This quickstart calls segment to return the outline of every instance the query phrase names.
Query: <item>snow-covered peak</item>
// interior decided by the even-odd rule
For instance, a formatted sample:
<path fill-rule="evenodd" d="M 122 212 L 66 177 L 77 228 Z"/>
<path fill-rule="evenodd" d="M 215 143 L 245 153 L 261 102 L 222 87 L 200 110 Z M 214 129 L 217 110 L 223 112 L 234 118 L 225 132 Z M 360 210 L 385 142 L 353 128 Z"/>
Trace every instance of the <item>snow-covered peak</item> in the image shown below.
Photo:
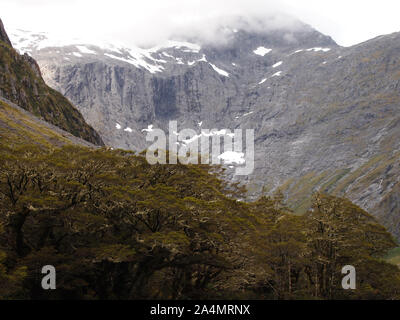
<path fill-rule="evenodd" d="M 13 46 L 16 49 L 21 53 L 30 52 L 34 50 L 39 50 L 46 47 L 59 47 L 67 45 L 72 42 L 70 40 L 66 41 L 61 41 L 60 39 L 54 40 L 56 39 L 50 40 L 48 33 L 42 32 L 34 32 L 18 29 L 9 30 L 9 36 Z M 77 38 L 75 42 L 78 42 Z"/>
<path fill-rule="evenodd" d="M 129 46 L 119 43 L 114 43 L 94 41 L 87 42 L 82 39 L 61 37 L 43 32 L 32 32 L 19 29 L 10 30 L 10 36 L 13 46 L 22 54 L 27 52 L 32 55 L 45 54 L 52 54 L 56 53 L 65 63 L 70 62 L 71 58 L 75 59 L 111 59 L 121 62 L 128 63 L 136 67 L 145 69 L 151 73 L 162 72 L 165 68 L 165 64 L 169 63 L 192 66 L 193 62 L 206 60 L 204 55 L 200 55 L 201 46 L 194 43 L 182 41 L 175 41 L 171 40 L 150 48 L 142 48 L 135 46 Z M 185 56 L 187 58 L 184 62 Z"/>

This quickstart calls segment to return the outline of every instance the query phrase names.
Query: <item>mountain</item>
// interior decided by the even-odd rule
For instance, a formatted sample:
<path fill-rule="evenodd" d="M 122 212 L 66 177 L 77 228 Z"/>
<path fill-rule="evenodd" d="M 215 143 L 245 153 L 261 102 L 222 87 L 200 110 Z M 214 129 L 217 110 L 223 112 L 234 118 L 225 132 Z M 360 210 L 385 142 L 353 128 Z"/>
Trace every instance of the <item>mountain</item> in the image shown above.
<path fill-rule="evenodd" d="M 64 300 L 153 299 L 163 300 L 244 299 L 313 299 L 373 299 L 390 300 L 399 299 L 400 275 L 397 245 L 392 236 L 374 217 L 347 199 L 319 193 L 314 196 L 312 202 L 296 216 L 288 209 L 280 191 L 269 197 L 260 197 L 255 201 L 238 201 L 246 197 L 244 188 L 223 179 L 223 168 L 206 165 L 160 164 L 151 165 L 144 156 L 131 151 L 99 147 L 70 133 L 34 115 L 6 98 L 0 98 L 0 299 Z M 42 84 L 39 68 L 31 56 L 21 57 L 3 40 L 3 50 L 13 58 L 3 60 L 3 83 L 11 84 L 14 99 L 37 102 L 28 89 Z M 217 74 L 225 78 L 234 77 L 206 58 L 199 62 L 207 81 Z M 357 266 L 357 290 L 343 290 L 343 266 Z M 35 105 L 43 116 L 54 122 L 57 110 L 51 102 L 55 92 L 47 88 L 49 99 Z M 52 267 L 57 271 L 56 290 L 43 290 L 48 283 L 39 277 L 44 265 Z M 175 115 L 160 108 L 155 116 L 160 124 L 174 115 L 186 119 L 180 104 L 162 105 L 167 108 L 175 107 Z M 65 127 L 72 128 L 85 123 L 79 113 L 71 105 L 63 104 L 66 108 L 75 110 L 79 117 L 62 119 Z M 163 103 L 171 90 L 165 90 L 157 103 Z M 255 54 L 272 54 L 269 50 L 258 48 Z M 252 115 L 251 111 L 241 120 L 233 118 L 245 124 Z M 156 72 L 153 64 L 144 70 Z M 197 51 L 193 45 L 185 44 L 186 48 Z M 324 48 L 307 51 L 329 52 Z M 121 132 L 126 134 L 135 133 L 132 129 Z M 247 76 L 258 73 L 255 67 Z M 218 135 L 228 134 L 223 129 Z M 78 131 L 81 135 L 91 131 Z"/>
<path fill-rule="evenodd" d="M 310 205 L 310 195 L 318 190 L 337 195 L 344 195 L 377 217 L 396 236 L 400 237 L 400 174 L 400 125 L 399 105 L 400 101 L 400 34 L 386 35 L 352 47 L 340 47 L 330 38 L 303 24 L 293 29 L 280 29 L 256 31 L 226 28 L 221 31 L 228 40 L 220 43 L 199 43 L 184 41 L 173 41 L 148 49 L 111 45 L 92 45 L 80 42 L 57 44 L 45 34 L 16 30 L 11 33 L 11 40 L 16 48 L 33 56 L 38 62 L 47 83 L 64 94 L 79 108 L 87 122 L 97 130 L 108 145 L 120 148 L 140 150 L 146 147 L 145 136 L 141 131 L 151 125 L 167 130 L 169 120 L 177 120 L 179 128 L 216 128 L 220 129 L 255 128 L 255 172 L 247 177 L 233 177 L 247 185 L 250 198 L 280 188 L 290 200 L 291 209 L 301 212 Z M 233 169 L 228 167 L 228 174 L 233 174 Z"/>
<path fill-rule="evenodd" d="M 304 25 L 300 31 L 286 32 L 280 37 L 269 34 L 255 34 L 244 31 L 229 29 L 231 40 L 228 44 L 222 47 L 212 44 L 204 46 L 186 41 L 171 41 L 149 49 L 105 45 L 101 47 L 82 43 L 67 45 L 57 39 L 48 38 L 45 33 L 35 33 L 16 30 L 11 33 L 15 47 L 34 56 L 41 65 L 43 75 L 49 85 L 59 90 L 77 105 L 88 122 L 93 125 L 107 143 L 115 147 L 139 149 L 145 147 L 144 135 L 140 131 L 150 125 L 165 127 L 168 119 L 178 120 L 182 127 L 197 127 L 198 122 L 203 121 L 203 127 L 219 127 L 230 124 L 221 110 L 229 108 L 230 122 L 236 126 L 241 121 L 233 121 L 236 116 L 240 116 L 250 108 L 242 103 L 243 96 L 247 94 L 248 87 L 258 83 L 267 73 L 272 71 L 271 64 L 275 63 L 282 53 L 289 53 L 297 49 L 299 41 L 307 48 L 322 46 L 337 46 L 332 40 Z M 278 50 L 265 56 L 252 52 L 263 45 L 276 48 Z M 124 128 L 130 128 L 134 132 L 123 132 L 116 129 L 116 122 Z M 229 104 L 237 105 L 233 109 Z M 215 120 L 215 114 L 219 115 Z"/>
<path fill-rule="evenodd" d="M 94 144 L 102 145 L 103 141 L 94 129 L 86 123 L 80 112 L 62 95 L 55 90 L 47 86 L 42 78 L 41 72 L 39 67 L 35 60 L 30 56 L 26 54 L 22 55 L 18 54 L 12 47 L 1 20 L 0 23 L 0 95 L 35 115 L 52 124 Z"/>

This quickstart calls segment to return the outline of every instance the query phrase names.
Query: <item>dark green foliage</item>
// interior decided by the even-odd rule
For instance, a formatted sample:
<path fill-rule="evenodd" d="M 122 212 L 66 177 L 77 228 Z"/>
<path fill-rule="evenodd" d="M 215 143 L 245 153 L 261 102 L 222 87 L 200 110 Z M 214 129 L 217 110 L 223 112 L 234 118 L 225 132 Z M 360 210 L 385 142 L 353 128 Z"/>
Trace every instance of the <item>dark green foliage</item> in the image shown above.
<path fill-rule="evenodd" d="M 46 153 L 35 151 L 27 146 L 22 152 L 3 153 L 0 174 L 1 221 L 6 226 L 0 240 L 7 255 L 7 264 L 10 271 L 23 266 L 29 271 L 20 294 L 27 298 L 46 298 L 46 293 L 39 288 L 38 276 L 43 265 L 54 264 L 58 271 L 58 291 L 51 297 L 94 298 L 144 298 L 149 297 L 172 298 L 182 298 L 200 295 L 221 272 L 231 267 L 230 254 L 230 241 L 229 226 L 224 228 L 224 222 L 218 221 L 218 214 L 229 200 L 222 195 L 222 185 L 216 177 L 208 173 L 209 167 L 159 166 L 149 166 L 144 158 L 133 156 L 121 151 L 111 152 L 101 150 L 95 151 L 73 147 L 67 147 Z"/>
<path fill-rule="evenodd" d="M 347 200 L 321 195 L 315 197 L 312 209 L 304 216 L 293 216 L 284 204 L 281 193 L 272 198 L 264 197 L 253 203 L 238 202 L 226 196 L 226 185 L 219 180 L 215 169 L 208 166 L 160 165 L 150 166 L 143 157 L 124 151 L 91 150 L 79 147 L 68 146 L 50 151 L 28 146 L 12 149 L 0 144 L 0 222 L 3 227 L 0 236 L 0 298 L 53 299 L 139 299 L 158 298 L 167 299 L 242 298 L 273 299 L 398 298 L 400 285 L 399 270 L 379 258 L 396 245 L 389 234 L 368 214 Z M 341 268 L 347 264 L 355 265 L 357 272 L 358 290 L 346 291 L 341 288 Z M 41 289 L 41 267 L 49 264 L 55 266 L 57 271 L 57 291 L 45 291 Z"/>

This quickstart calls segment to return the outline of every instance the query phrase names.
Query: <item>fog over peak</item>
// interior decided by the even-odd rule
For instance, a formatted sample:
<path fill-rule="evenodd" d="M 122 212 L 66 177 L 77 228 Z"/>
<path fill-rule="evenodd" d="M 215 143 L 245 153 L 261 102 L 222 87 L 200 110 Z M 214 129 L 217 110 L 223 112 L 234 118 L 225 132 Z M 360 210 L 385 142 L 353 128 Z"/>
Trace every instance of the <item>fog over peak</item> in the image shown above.
<path fill-rule="evenodd" d="M 250 33 L 265 33 L 277 31 L 287 32 L 288 42 L 293 32 L 311 30 L 312 28 L 293 16 L 279 12 L 269 12 L 268 14 L 247 16 L 237 15 L 226 15 L 205 20 L 201 23 L 197 24 L 189 24 L 183 27 L 177 28 L 171 32 L 167 37 L 180 40 L 187 40 L 203 44 L 224 45 L 234 38 L 234 34 L 240 30 Z"/>
<path fill-rule="evenodd" d="M 223 28 L 233 28 L 257 31 L 286 28 L 298 28 L 303 26 L 299 20 L 314 27 L 318 31 L 331 36 L 341 45 L 352 45 L 381 34 L 400 31 L 400 22 L 397 16 L 400 6 L 398 0 L 356 0 L 352 1 L 342 0 L 301 0 L 187 0 L 154 0 L 150 1 L 136 0 L 131 1 L 117 0 L 110 1 L 102 0 L 2 0 L 0 4 L 0 13 L 6 27 L 19 28 L 27 30 L 51 32 L 65 38 L 79 37 L 93 41 L 109 41 L 123 43 L 127 45 L 149 46 L 177 36 L 195 38 L 213 42 L 226 41 Z"/>
<path fill-rule="evenodd" d="M 9 7 L 24 6 L 27 12 L 39 11 L 33 15 L 35 19 L 28 18 L 17 21 L 10 21 L 5 17 L 6 21 L 32 31 L 49 31 L 61 37 L 77 37 L 88 40 L 115 41 L 128 45 L 151 46 L 172 38 L 198 39 L 203 42 L 225 42 L 229 36 L 229 30 L 236 29 L 261 32 L 266 30 L 287 28 L 292 29 L 302 27 L 301 23 L 292 16 L 283 13 L 282 6 L 276 1 L 249 0 L 245 2 L 241 0 L 222 1 L 198 0 L 190 1 L 185 0 L 163 1 L 157 0 L 149 2 L 143 1 L 136 1 L 130 2 L 119 0 L 115 0 L 111 3 L 103 0 L 98 1 L 88 0 L 80 2 L 74 0 L 66 2 L 62 1 L 55 2 L 43 0 L 26 1 L 22 0 L 13 1 L 5 0 Z M 39 6 L 43 10 L 36 10 Z"/>

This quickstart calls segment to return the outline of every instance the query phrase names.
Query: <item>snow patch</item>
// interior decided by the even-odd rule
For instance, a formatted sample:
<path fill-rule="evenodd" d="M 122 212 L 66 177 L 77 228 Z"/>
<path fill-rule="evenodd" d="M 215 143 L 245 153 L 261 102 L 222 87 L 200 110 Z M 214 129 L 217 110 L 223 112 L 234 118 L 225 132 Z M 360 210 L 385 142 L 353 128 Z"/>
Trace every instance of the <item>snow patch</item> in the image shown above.
<path fill-rule="evenodd" d="M 253 52 L 258 55 L 263 56 L 264 56 L 272 51 L 272 49 L 269 49 L 261 46 L 259 47 L 255 50 Z"/>
<path fill-rule="evenodd" d="M 81 53 L 88 54 L 98 54 L 95 51 L 88 49 L 86 46 L 78 45 L 76 47 Z"/>
<path fill-rule="evenodd" d="M 253 111 L 243 114 L 243 117 L 245 117 L 249 115 L 255 113 Z"/>
<path fill-rule="evenodd" d="M 271 67 L 275 68 L 281 65 L 282 65 L 283 61 L 280 61 L 276 63 Z"/>
<path fill-rule="evenodd" d="M 165 52 L 162 52 L 163 55 L 167 57 L 175 59 L 175 57 Z"/>
<path fill-rule="evenodd" d="M 208 62 L 206 58 L 205 54 L 203 54 L 202 58 L 196 61 L 199 62 Z"/>
<path fill-rule="evenodd" d="M 235 134 L 233 133 L 228 133 L 228 131 L 227 129 L 223 129 L 219 130 L 214 129 L 210 131 L 212 132 L 207 133 L 202 130 L 202 132 L 200 134 L 196 135 L 189 139 L 182 140 L 183 143 L 187 145 L 195 141 L 203 136 L 205 137 L 220 136 L 228 136 L 232 138 L 234 138 Z M 173 132 L 173 134 L 178 135 L 178 133 L 177 132 Z M 200 127 L 202 124 L 202 122 L 200 122 L 199 125 Z"/>
<path fill-rule="evenodd" d="M 229 77 L 229 73 L 215 66 L 214 64 L 210 63 L 209 63 L 214 70 L 221 75 L 227 77 Z"/>
<path fill-rule="evenodd" d="M 119 49 L 115 46 L 111 44 L 107 44 L 109 45 L 105 46 L 105 50 L 106 49 L 113 52 L 117 53 L 121 55 L 123 54 L 120 49 Z"/>
<path fill-rule="evenodd" d="M 125 58 L 119 57 L 112 54 L 106 53 L 104 55 L 110 58 L 124 62 L 131 64 L 138 68 L 142 67 L 149 71 L 151 73 L 161 72 L 165 68 L 164 67 L 156 65 L 152 65 L 146 62 L 140 54 L 135 54 L 134 52 L 130 52 L 132 58 L 127 59 Z"/>
<path fill-rule="evenodd" d="M 267 79 L 268 78 L 265 78 L 261 80 L 258 84 L 260 84 L 264 83 Z"/>
<path fill-rule="evenodd" d="M 224 161 L 224 163 L 229 164 L 234 164 L 232 163 L 240 164 L 245 164 L 244 153 L 231 151 L 227 151 L 218 156 L 218 159 L 220 159 Z"/>
<path fill-rule="evenodd" d="M 153 125 L 148 125 L 148 128 L 147 129 L 143 129 L 142 132 L 151 132 L 155 129 L 153 129 Z"/>
<path fill-rule="evenodd" d="M 321 51 L 323 52 L 327 52 L 331 50 L 330 48 L 326 48 L 317 47 L 313 48 L 310 48 L 306 50 L 310 52 L 311 51 L 317 52 Z"/>
<path fill-rule="evenodd" d="M 282 72 L 283 71 L 280 71 L 276 72 L 276 73 L 272 75 L 272 77 L 281 76 Z"/>
<path fill-rule="evenodd" d="M 133 130 L 129 127 L 128 127 L 124 129 L 124 131 L 129 132 L 133 132 Z"/>
<path fill-rule="evenodd" d="M 123 129 L 122 128 L 122 126 L 118 123 L 116 123 L 116 126 L 115 126 L 117 130 Z"/>

